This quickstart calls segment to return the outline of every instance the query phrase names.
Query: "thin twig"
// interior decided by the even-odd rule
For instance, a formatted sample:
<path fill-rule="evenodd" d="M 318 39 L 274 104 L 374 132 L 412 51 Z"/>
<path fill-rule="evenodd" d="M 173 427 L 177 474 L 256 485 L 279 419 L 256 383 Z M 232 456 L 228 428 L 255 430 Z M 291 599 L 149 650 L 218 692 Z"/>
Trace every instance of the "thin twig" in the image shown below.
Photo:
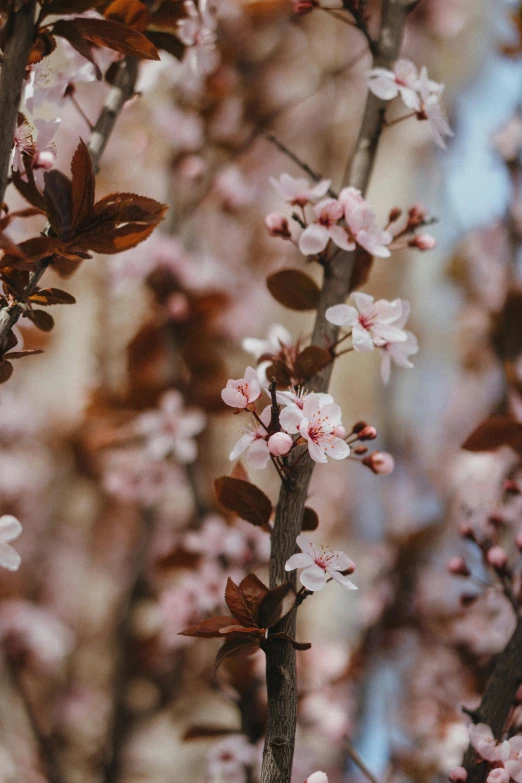
<path fill-rule="evenodd" d="M 354 763 L 366 777 L 371 783 L 380 783 L 380 782 L 367 767 L 362 758 L 358 752 L 354 747 L 348 737 L 345 741 L 345 749 L 347 754 Z"/>
<path fill-rule="evenodd" d="M 273 145 L 288 158 L 294 162 L 299 167 L 315 182 L 318 182 L 323 178 L 318 174 L 307 164 L 302 160 L 282 142 L 277 137 L 274 133 L 261 130 L 259 130 L 260 135 Z M 336 192 L 329 188 L 327 192 L 333 198 L 337 198 Z"/>

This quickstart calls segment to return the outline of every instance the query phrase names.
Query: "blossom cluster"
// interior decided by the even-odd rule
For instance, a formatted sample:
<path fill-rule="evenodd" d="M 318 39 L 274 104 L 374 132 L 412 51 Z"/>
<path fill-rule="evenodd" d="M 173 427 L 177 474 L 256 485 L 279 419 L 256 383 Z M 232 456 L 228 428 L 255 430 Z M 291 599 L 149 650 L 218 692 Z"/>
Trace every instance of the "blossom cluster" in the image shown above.
<path fill-rule="evenodd" d="M 480 723 L 469 727 L 470 743 L 482 759 L 495 765 L 491 770 L 487 778 L 487 783 L 507 783 L 511 780 L 522 783 L 522 734 L 515 735 L 501 742 L 497 742 L 489 725 Z"/>
<path fill-rule="evenodd" d="M 443 112 L 440 101 L 444 89 L 444 85 L 429 79 L 426 67 L 422 67 L 420 74 L 414 63 L 406 59 L 398 59 L 391 69 L 377 67 L 370 70 L 369 77 L 369 88 L 371 92 L 382 100 L 388 101 L 400 96 L 405 106 L 413 111 L 419 120 L 427 121 L 434 140 L 439 147 L 446 149 L 445 137 L 454 135 Z"/>

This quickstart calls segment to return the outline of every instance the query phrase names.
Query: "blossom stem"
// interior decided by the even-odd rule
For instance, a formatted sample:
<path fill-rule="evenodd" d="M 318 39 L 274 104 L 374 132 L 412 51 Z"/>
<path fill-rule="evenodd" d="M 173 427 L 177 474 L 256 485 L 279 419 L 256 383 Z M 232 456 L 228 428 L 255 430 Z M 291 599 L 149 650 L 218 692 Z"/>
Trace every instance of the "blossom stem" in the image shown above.
<path fill-rule="evenodd" d="M 370 782 L 371 783 L 379 783 L 379 781 L 367 767 L 362 758 L 349 739 L 346 737 L 345 744 L 346 753 L 353 762 Z"/>
<path fill-rule="evenodd" d="M 323 178 L 303 161 L 292 151 L 284 144 L 282 143 L 274 133 L 261 130 L 260 132 L 262 136 L 299 167 L 312 179 L 317 182 L 318 182 Z M 337 198 L 338 194 L 330 188 L 327 193 L 333 198 Z"/>
<path fill-rule="evenodd" d="M 416 112 L 412 112 L 395 119 L 391 121 L 385 121 L 385 128 L 389 128 L 404 121 L 416 116 Z"/>
<path fill-rule="evenodd" d="M 91 132 L 94 130 L 94 125 L 89 119 L 73 93 L 71 92 L 68 96 L 76 109 L 89 128 Z"/>
<path fill-rule="evenodd" d="M 343 355 L 353 351 L 354 350 L 353 346 L 350 347 L 338 353 L 334 354 L 334 358 L 338 358 Z"/>

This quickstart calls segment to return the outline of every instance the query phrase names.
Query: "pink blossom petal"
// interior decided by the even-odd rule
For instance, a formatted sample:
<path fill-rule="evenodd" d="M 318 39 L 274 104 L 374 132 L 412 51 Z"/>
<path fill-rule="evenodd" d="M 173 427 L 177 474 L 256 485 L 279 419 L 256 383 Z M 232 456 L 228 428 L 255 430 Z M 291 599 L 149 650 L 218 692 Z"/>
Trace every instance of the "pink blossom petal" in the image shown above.
<path fill-rule="evenodd" d="M 354 590 L 358 589 L 356 585 L 346 576 L 338 571 L 329 571 L 329 575 L 337 582 L 347 589 Z"/>
<path fill-rule="evenodd" d="M 237 442 L 230 453 L 229 458 L 232 462 L 235 460 L 250 447 L 253 442 L 255 435 L 252 431 L 244 434 Z"/>
<path fill-rule="evenodd" d="M 329 441 L 327 446 L 325 446 L 326 456 L 338 460 L 344 459 L 348 457 L 350 453 L 350 448 L 348 444 L 343 440 L 337 437 L 330 441 Z"/>
<path fill-rule="evenodd" d="M 0 518 L 0 541 L 11 541 L 17 538 L 21 534 L 23 529 L 21 524 L 17 518 L 11 515 L 2 515 Z"/>
<path fill-rule="evenodd" d="M 234 408 L 245 408 L 248 402 L 244 395 L 240 392 L 227 384 L 226 388 L 222 390 L 221 395 L 222 400 L 228 405 Z"/>
<path fill-rule="evenodd" d="M 314 564 L 314 560 L 309 554 L 305 553 L 298 553 L 291 556 L 288 560 L 285 565 L 285 571 L 291 571 L 300 568 L 305 568 L 310 566 Z"/>
<path fill-rule="evenodd" d="M 6 543 L 0 543 L 0 566 L 5 568 L 10 571 L 17 571 L 21 563 L 21 557 L 12 546 Z"/>
<path fill-rule="evenodd" d="M 307 589 L 311 591 L 319 591 L 325 588 L 327 581 L 326 572 L 315 563 L 302 571 L 299 578 L 301 582 L 305 587 Z"/>
<path fill-rule="evenodd" d="M 312 561 L 314 561 L 317 554 L 317 549 L 311 540 L 304 534 L 301 534 L 296 537 L 296 542 L 300 549 L 311 557 Z"/>
<path fill-rule="evenodd" d="M 299 426 L 303 418 L 303 412 L 296 404 L 289 404 L 280 413 L 280 423 L 284 430 L 290 434 L 294 434 L 298 432 Z"/>
<path fill-rule="evenodd" d="M 270 454 L 268 450 L 268 445 L 265 440 L 257 439 L 252 444 L 248 450 L 246 456 L 246 461 L 249 467 L 256 469 L 265 469 L 270 459 Z"/>
<path fill-rule="evenodd" d="M 351 327 L 358 321 L 358 314 L 354 307 L 344 304 L 339 304 L 328 308 L 325 315 L 327 320 L 332 324 L 343 327 Z"/>
<path fill-rule="evenodd" d="M 313 255 L 323 252 L 329 242 L 330 236 L 327 228 L 321 225 L 312 224 L 304 230 L 299 239 L 299 250 L 305 255 Z"/>

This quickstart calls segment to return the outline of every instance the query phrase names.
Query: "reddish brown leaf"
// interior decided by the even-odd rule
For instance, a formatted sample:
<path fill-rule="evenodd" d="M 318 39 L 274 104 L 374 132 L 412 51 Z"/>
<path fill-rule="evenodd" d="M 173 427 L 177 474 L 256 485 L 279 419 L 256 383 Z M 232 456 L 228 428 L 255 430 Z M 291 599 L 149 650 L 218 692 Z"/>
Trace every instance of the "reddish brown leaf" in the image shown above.
<path fill-rule="evenodd" d="M 374 258 L 370 253 L 358 247 L 356 254 L 350 282 L 349 292 L 355 291 L 365 285 L 369 278 L 372 267 L 373 266 Z"/>
<path fill-rule="evenodd" d="M 40 354 L 44 352 L 42 349 L 29 349 L 16 352 L 12 351 L 4 355 L 5 359 L 14 360 L 22 358 L 26 356 Z"/>
<path fill-rule="evenodd" d="M 140 0 L 114 0 L 107 8 L 104 12 L 104 16 L 108 19 L 130 26 L 142 32 L 146 28 L 149 20 L 149 12 L 147 6 Z"/>
<path fill-rule="evenodd" d="M 74 304 L 76 301 L 74 297 L 69 293 L 57 288 L 50 288 L 46 289 L 39 289 L 29 297 L 30 301 L 44 306 L 48 306 L 62 304 Z"/>
<path fill-rule="evenodd" d="M 60 171 L 55 170 L 44 173 L 44 196 L 46 211 L 52 228 L 57 236 L 66 240 L 70 238 L 72 227 L 72 185 L 70 179 Z"/>
<path fill-rule="evenodd" d="M 302 529 L 304 531 L 312 531 L 317 529 L 319 525 L 319 519 L 316 511 L 309 507 L 305 507 L 303 512 Z"/>
<path fill-rule="evenodd" d="M 45 207 L 45 202 L 42 195 L 36 186 L 34 179 L 27 181 L 23 179 L 20 171 L 11 171 L 11 181 L 23 198 L 36 208 L 44 211 Z"/>
<path fill-rule="evenodd" d="M 164 29 L 168 29 L 174 32 L 177 30 L 177 25 L 178 21 L 187 15 L 183 3 L 178 0 L 163 0 L 163 2 L 159 3 L 150 17 L 150 23 L 154 28 L 158 27 Z"/>
<path fill-rule="evenodd" d="M 91 44 L 82 34 L 75 20 L 67 20 L 61 19 L 53 25 L 53 33 L 64 38 L 85 58 L 94 66 L 98 81 L 102 78 L 102 73 L 94 58 Z"/>
<path fill-rule="evenodd" d="M 238 460 L 234 466 L 233 471 L 232 469 L 231 477 L 237 479 L 242 480 L 248 482 L 249 480 L 248 474 L 241 460 Z"/>
<path fill-rule="evenodd" d="M 288 366 L 282 361 L 276 360 L 267 368 L 266 373 L 268 379 L 275 378 L 278 387 L 286 388 L 292 385 L 292 379 Z"/>
<path fill-rule="evenodd" d="M 95 0 L 53 0 L 45 5 L 45 16 L 54 15 L 60 15 L 79 14 L 91 9 L 96 6 Z"/>
<path fill-rule="evenodd" d="M 315 346 L 307 346 L 298 356 L 295 363 L 295 373 L 301 381 L 307 381 L 318 373 L 328 365 L 332 360 L 330 353 L 325 349 Z"/>
<path fill-rule="evenodd" d="M 267 592 L 260 603 L 258 611 L 258 622 L 261 627 L 269 628 L 276 624 L 281 618 L 285 612 L 285 614 L 289 611 L 295 602 L 295 595 L 291 583 L 288 582 Z M 289 596 L 290 600 L 284 607 L 284 600 Z"/>
<path fill-rule="evenodd" d="M 248 574 L 241 582 L 238 587 L 241 596 L 251 615 L 257 622 L 259 607 L 262 601 L 269 591 L 260 579 L 254 574 Z"/>
<path fill-rule="evenodd" d="M 178 37 L 167 32 L 152 30 L 146 32 L 147 37 L 158 50 L 162 50 L 167 52 L 179 60 L 181 60 L 185 51 L 185 47 Z"/>
<path fill-rule="evenodd" d="M 230 639 L 225 642 L 217 653 L 214 666 L 214 675 L 218 668 L 225 659 L 233 655 L 244 656 L 248 656 L 254 654 L 258 650 L 260 645 L 258 640 L 251 636 L 242 637 L 238 636 Z"/>
<path fill-rule="evenodd" d="M 5 360 L 0 360 L 0 384 L 4 383 L 9 380 L 13 372 L 13 367 L 10 362 Z"/>
<path fill-rule="evenodd" d="M 315 281 L 303 272 L 297 269 L 290 268 L 280 270 L 267 278 L 267 287 L 274 298 L 281 304 L 290 309 L 301 311 L 315 309 L 318 303 L 320 294 L 320 290 Z"/>
<path fill-rule="evenodd" d="M 80 33 L 89 41 L 99 46 L 105 46 L 124 54 L 154 60 L 160 59 L 157 49 L 143 34 L 129 26 L 121 23 L 104 19 L 85 18 L 81 17 L 74 20 L 76 26 Z"/>
<path fill-rule="evenodd" d="M 268 497 L 259 488 L 247 481 L 224 476 L 215 480 L 214 484 L 217 497 L 220 503 L 226 508 L 238 514 L 241 518 L 265 529 L 269 527 L 268 523 L 272 512 L 272 504 Z"/>
<path fill-rule="evenodd" d="M 45 57 L 51 54 L 56 48 L 56 39 L 51 35 L 44 33 L 37 37 L 30 52 L 27 64 L 30 65 L 34 65 L 40 62 Z"/>
<path fill-rule="evenodd" d="M 157 562 L 158 568 L 163 569 L 183 568 L 190 569 L 196 568 L 201 559 L 201 554 L 187 551 L 178 547 L 172 552 L 160 558 Z"/>
<path fill-rule="evenodd" d="M 255 609 L 254 612 L 246 599 L 243 596 L 238 586 L 228 577 L 225 592 L 225 601 L 229 609 L 240 624 L 246 627 L 256 627 L 257 622 Z M 231 625 L 235 624 L 233 620 Z"/>
<path fill-rule="evenodd" d="M 94 173 L 91 158 L 88 149 L 82 139 L 80 142 L 73 156 L 71 165 L 72 181 L 72 206 L 71 215 L 72 231 L 76 232 L 78 227 L 89 221 L 93 217 L 94 207 L 95 184 Z"/>
<path fill-rule="evenodd" d="M 36 327 L 42 331 L 47 332 L 51 331 L 54 326 L 54 320 L 50 313 L 40 310 L 33 310 L 35 309 L 26 311 L 24 316 L 32 321 Z"/>
<path fill-rule="evenodd" d="M 235 624 L 235 621 L 233 617 L 223 616 L 215 616 L 202 621 L 181 631 L 178 635 L 193 637 L 208 638 L 221 638 L 222 634 L 220 632 L 221 629 Z"/>
<path fill-rule="evenodd" d="M 522 424 L 511 417 L 507 415 L 493 416 L 481 423 L 477 429 L 469 436 L 463 444 L 461 448 L 474 452 L 491 451 L 503 446 L 509 446 L 520 455 L 522 456 Z"/>

